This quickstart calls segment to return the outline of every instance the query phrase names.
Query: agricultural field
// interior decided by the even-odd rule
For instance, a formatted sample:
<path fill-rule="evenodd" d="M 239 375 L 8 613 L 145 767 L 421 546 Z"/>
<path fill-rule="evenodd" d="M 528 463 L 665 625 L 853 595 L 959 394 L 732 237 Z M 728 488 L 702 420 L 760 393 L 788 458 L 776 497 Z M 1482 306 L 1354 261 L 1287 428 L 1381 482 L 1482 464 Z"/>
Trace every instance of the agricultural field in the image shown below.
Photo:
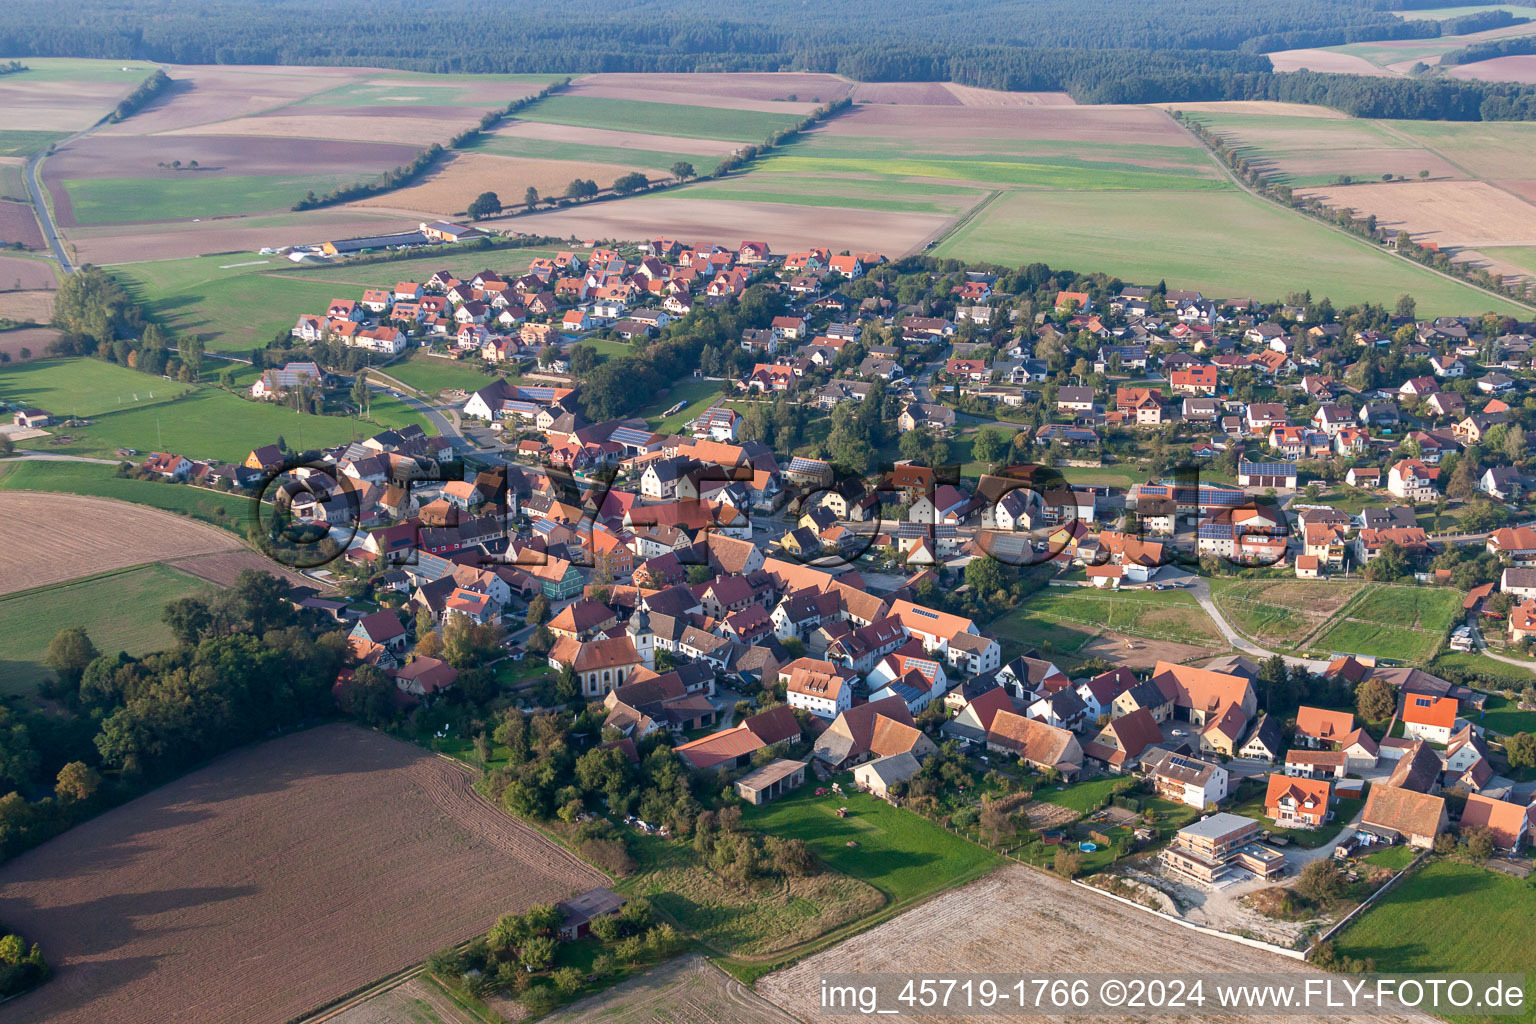
<path fill-rule="evenodd" d="M 1309 581 L 1261 579 L 1212 579 L 1210 583 L 1213 600 L 1223 615 L 1236 629 L 1262 645 L 1297 649 L 1305 639 L 1321 627 L 1361 589 L 1362 584 L 1354 581 L 1331 581 L 1325 584 Z"/>
<path fill-rule="evenodd" d="M 1212 647 L 1223 646 L 1215 628 L 1192 596 L 1178 591 L 1137 590 L 1117 592 L 1105 592 L 1090 588 L 1053 587 L 1031 595 L 1023 606 L 992 625 L 1000 636 L 1008 636 L 1010 623 L 1014 618 L 1036 617 L 1076 627 L 1098 628 L 1120 633 Z"/>
<path fill-rule="evenodd" d="M 773 133 L 794 126 L 814 105 L 780 104 L 784 111 L 742 109 L 736 104 L 712 106 L 705 97 L 690 103 L 616 98 L 596 95 L 590 90 L 584 92 L 579 86 L 571 91 L 550 97 L 519 113 L 518 120 L 575 127 L 630 131 L 650 135 L 750 143 L 759 143 Z"/>
<path fill-rule="evenodd" d="M 665 1020 L 669 1024 L 714 1024 L 725 1021 L 742 1024 L 792 1024 L 795 1019 L 751 991 L 698 954 L 688 954 L 625 981 L 606 992 L 586 998 L 545 1018 L 551 1024 L 649 1024 Z M 383 1024 L 376 1021 L 355 1020 L 339 1017 L 334 1024 Z"/>
<path fill-rule="evenodd" d="M 1460 608 L 1461 594 L 1453 590 L 1409 587 L 1371 587 L 1336 613 L 1334 624 L 1314 639 L 1312 646 L 1332 652 L 1369 655 L 1404 663 L 1424 663 L 1433 657 Z"/>
<path fill-rule="evenodd" d="M 922 949 L 925 968 L 941 974 L 1059 973 L 1063 964 L 1089 962 L 1129 974 L 1209 974 L 1215 972 L 1300 974 L 1308 969 L 1298 961 L 1198 933 L 1074 886 L 1058 877 L 1011 864 L 990 876 L 927 902 L 920 912 L 909 912 L 761 980 L 758 992 L 803 1020 L 817 1019 L 821 976 L 842 973 L 911 973 L 911 950 Z M 983 1022 L 997 1019 L 994 1011 L 925 1016 L 902 1009 L 903 1015 L 919 1021 Z M 1143 1013 L 1106 1014 L 1096 1017 L 1111 1024 L 1146 1019 Z M 1202 1015 L 1202 1019 L 1224 1023 L 1244 1020 L 1239 1016 Z M 1355 1024 L 1378 1018 L 1339 1016 L 1327 1019 Z M 1415 1013 L 1397 1020 L 1429 1023 L 1434 1018 Z"/>
<path fill-rule="evenodd" d="M 0 481 L 0 516 L 7 525 L 7 558 L 0 567 L 0 596 L 122 568 L 236 548 L 240 542 L 222 531 L 148 507 L 86 495 L 26 492 L 14 488 L 20 467 L 10 467 Z"/>
<path fill-rule="evenodd" d="M 1000 861 L 994 854 L 944 830 L 926 819 L 865 794 L 852 791 L 847 779 L 843 778 L 845 795 L 816 796 L 812 784 L 763 807 L 744 807 L 743 823 L 777 837 L 803 839 L 830 868 L 874 886 L 894 905 L 907 903 L 992 870 Z M 835 815 L 840 806 L 850 809 L 846 818 Z"/>
<path fill-rule="evenodd" d="M 1283 298 L 1272 268 L 1280 264 L 1290 268 L 1283 285 L 1285 293 L 1307 289 L 1338 304 L 1372 301 L 1409 292 L 1425 315 L 1488 310 L 1528 316 L 1529 309 L 1448 279 L 1256 197 L 1238 192 L 1117 193 L 1029 192 L 1005 193 L 943 240 L 934 252 L 939 256 L 1016 265 L 1034 255 L 1058 266 L 1101 271 L 1134 281 L 1165 280 L 1221 297 Z M 1293 256 L 1306 251 L 1308 258 L 1298 264 Z"/>
<path fill-rule="evenodd" d="M 26 694 L 53 675 L 42 663 L 49 643 L 60 629 L 84 625 L 98 650 L 108 654 L 123 651 L 135 656 L 170 647 L 175 639 L 160 618 L 165 603 L 206 589 L 209 583 L 164 565 L 153 563 L 61 584 L 0 596 L 0 629 L 7 638 L 5 655 L 0 660 L 0 695 Z M 15 495 L 0 493 L 0 508 Z"/>
<path fill-rule="evenodd" d="M 1381 973 L 1530 972 L 1536 968 L 1536 936 L 1529 908 L 1529 886 L 1524 881 L 1472 864 L 1440 860 L 1423 867 L 1377 903 L 1334 940 L 1342 955 L 1373 959 Z M 1530 1001 L 1531 990 L 1528 982 L 1525 1013 L 1514 1016 L 1454 1016 L 1446 1018 L 1456 1023 L 1536 1020 Z"/>
<path fill-rule="evenodd" d="M 24 61 L 29 70 L 0 77 L 0 108 L 5 111 L 5 132 L 0 135 L 0 149 L 7 155 L 28 155 L 67 135 L 88 128 L 106 115 L 156 69 L 146 62 L 29 57 Z"/>
<path fill-rule="evenodd" d="M 709 948 L 735 957 L 758 958 L 783 952 L 871 914 L 887 902 L 884 894 L 869 883 L 831 870 L 808 878 L 786 878 L 774 888 L 745 890 L 725 880 L 698 863 L 699 858 L 692 849 L 666 840 L 643 841 L 638 851 L 638 873 L 620 883 L 623 893 L 644 896 L 688 933 L 698 937 Z"/>
<path fill-rule="evenodd" d="M 191 486 L 116 477 L 113 465 L 93 463 L 15 460 L 0 464 L 0 491 L 33 491 L 104 498 L 160 510 L 222 528 L 238 537 L 245 537 L 250 514 L 251 498 Z M 0 493 L 0 502 L 9 499 Z"/>
<path fill-rule="evenodd" d="M 328 1024 L 482 1024 L 481 1018 L 463 1007 L 428 975 L 418 975 L 397 986 L 378 993 L 329 1017 Z"/>
<path fill-rule="evenodd" d="M 3 920 L 43 944 L 57 973 L 51 983 L 7 1005 L 7 1020 L 56 1024 L 279 1024 L 472 935 L 483 933 L 499 915 L 566 898 L 607 881 L 600 873 L 484 801 L 462 770 L 414 746 L 351 726 L 330 725 L 247 747 L 78 827 L 0 868 Z"/>
<path fill-rule="evenodd" d="M 65 360 L 39 360 L 0 369 L 0 395 L 9 401 L 41 406 L 61 416 L 80 416 L 90 420 L 87 426 L 50 428 L 47 435 L 20 442 L 20 447 L 49 453 L 112 458 L 116 450 L 173 451 L 193 457 L 230 462 L 241 462 L 253 446 L 283 437 L 296 449 L 331 446 L 368 436 L 383 428 L 425 423 L 418 414 L 385 395 L 375 400 L 372 420 L 295 413 L 270 403 L 251 400 L 206 384 L 186 385 L 81 356 Z"/>

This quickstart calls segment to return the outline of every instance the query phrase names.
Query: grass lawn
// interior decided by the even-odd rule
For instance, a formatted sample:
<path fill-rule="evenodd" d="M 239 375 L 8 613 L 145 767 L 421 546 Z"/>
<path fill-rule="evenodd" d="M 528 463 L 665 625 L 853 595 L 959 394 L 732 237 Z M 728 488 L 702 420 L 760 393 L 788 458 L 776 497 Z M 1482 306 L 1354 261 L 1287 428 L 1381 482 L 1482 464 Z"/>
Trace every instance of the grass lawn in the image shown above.
<path fill-rule="evenodd" d="M 701 106 L 569 95 L 554 95 L 517 114 L 520 120 L 683 137 L 759 143 L 774 132 L 794 126 L 802 119 L 800 115 L 788 112 L 782 114 Z"/>
<path fill-rule="evenodd" d="M 33 130 L 0 130 L 0 156 L 6 157 L 27 156 L 44 149 L 49 145 L 66 137 L 68 133 Z"/>
<path fill-rule="evenodd" d="M 1208 294 L 1276 300 L 1285 292 L 1309 289 L 1315 297 L 1329 296 L 1335 305 L 1380 300 L 1382 295 L 1414 294 L 1421 312 L 1430 315 L 1491 311 L 1529 317 L 1529 309 L 1444 278 L 1260 199 L 1232 190 L 1228 191 L 1009 192 L 940 243 L 934 254 L 942 258 L 984 260 L 1012 266 L 1039 259 L 1055 268 L 1091 269 L 1142 283 L 1166 279 L 1170 287 L 1200 288 Z M 1289 267 L 1282 283 L 1273 273 L 1274 266 Z"/>
<path fill-rule="evenodd" d="M 48 491 L 105 497 L 132 502 L 187 516 L 227 529 L 241 537 L 246 535 L 251 504 L 251 497 L 224 493 L 186 485 L 118 478 L 110 465 L 63 462 L 0 462 L 0 490 Z"/>
<path fill-rule="evenodd" d="M 374 402 L 376 422 L 333 416 L 302 414 L 267 403 L 250 400 L 210 386 L 200 386 L 175 402 L 92 417 L 91 426 L 58 429 L 50 436 L 23 442 L 22 447 L 44 452 L 110 458 L 118 447 L 147 451 L 172 451 L 192 458 L 239 462 L 256 446 L 275 442 L 280 435 L 293 450 L 333 446 L 372 435 L 385 427 L 415 422 L 429 429 L 420 416 L 391 399 Z"/>
<path fill-rule="evenodd" d="M 1038 616 L 1023 608 L 1019 608 L 994 621 L 988 628 L 1003 640 L 1015 643 L 1024 648 L 1038 647 L 1047 654 L 1054 652 L 1070 655 L 1076 654 L 1093 636 L 1091 632 L 1066 626 L 1055 620 Z"/>
<path fill-rule="evenodd" d="M 0 399 L 14 404 L 41 407 L 60 417 L 76 416 L 89 417 L 167 403 L 191 390 L 191 386 L 92 358 L 37 359 L 23 363 L 10 363 L 0 368 Z"/>
<path fill-rule="evenodd" d="M 387 374 L 432 397 L 446 389 L 460 389 L 471 392 L 480 389 L 493 381 L 494 377 L 481 372 L 485 361 L 475 358 L 456 360 L 426 355 L 417 350 L 405 361 L 381 368 L 379 372 Z"/>
<path fill-rule="evenodd" d="M 100 652 L 140 655 L 172 646 L 175 640 L 160 618 L 165 603 L 210 587 L 209 583 L 163 565 L 146 565 L 0 597 L 0 633 L 6 637 L 4 657 L 0 657 L 0 694 L 24 694 L 53 675 L 41 664 L 49 643 L 61 629 L 83 625 Z"/>
<path fill-rule="evenodd" d="M 1346 620 L 1338 622 L 1315 640 L 1313 647 L 1333 652 L 1368 655 L 1402 663 L 1420 663 L 1432 658 L 1442 639 L 1442 634 L 1422 631 L 1374 622 Z"/>
<path fill-rule="evenodd" d="M 1117 787 L 1133 788 L 1126 783 L 1134 781 L 1121 776 L 1110 775 L 1080 782 L 1061 788 L 1049 786 L 1037 790 L 1035 796 L 1039 801 L 1073 809 L 1083 815 L 1090 813 L 1112 796 Z"/>
<path fill-rule="evenodd" d="M 1157 591 L 1145 590 L 1114 592 L 1085 588 L 1058 588 L 1046 589 L 1030 596 L 1022 608 L 1006 617 L 1005 622 L 1020 613 L 1073 626 L 1099 627 L 1116 632 L 1212 647 L 1222 646 L 1216 629 L 1191 595 L 1176 591 Z M 995 624 L 994 628 L 1008 630 L 1009 626 Z"/>
<path fill-rule="evenodd" d="M 1322 582 L 1281 579 L 1217 578 L 1209 581 L 1213 599 L 1227 619 L 1241 632 L 1261 643 L 1294 651 L 1301 640 L 1326 623 L 1328 616 L 1345 606 L 1360 590 L 1363 584 L 1357 581 Z"/>
<path fill-rule="evenodd" d="M 1447 629 L 1460 613 L 1463 596 L 1461 592 L 1448 588 L 1412 587 L 1394 586 L 1373 589 L 1360 601 L 1348 609 L 1350 617 L 1395 625 L 1412 626 L 1439 632 Z"/>
<path fill-rule="evenodd" d="M 1484 676 L 1481 687 L 1499 687 L 1520 690 L 1526 686 L 1536 684 L 1536 662 L 1531 662 L 1529 668 L 1506 664 L 1484 654 L 1469 652 L 1445 651 L 1436 658 L 1434 665 L 1456 668 Z"/>
<path fill-rule="evenodd" d="M 1401 870 L 1410 864 L 1419 851 L 1411 847 L 1403 845 L 1395 845 L 1379 850 L 1364 857 L 1362 861 L 1376 866 L 1383 867 L 1396 871 Z"/>
<path fill-rule="evenodd" d="M 1475 865 L 1440 860 L 1422 868 L 1372 907 L 1334 941 L 1342 954 L 1374 960 L 1379 973 L 1507 972 L 1528 974 L 1536 970 L 1536 915 L 1531 914 L 1531 889 L 1528 883 Z M 1528 982 L 1525 1013 L 1518 1016 L 1451 1016 L 1452 1022 L 1534 1020 Z"/>
<path fill-rule="evenodd" d="M 1536 733 L 1536 712 L 1520 710 L 1517 702 L 1512 702 L 1500 695 L 1492 694 L 1487 697 L 1483 715 L 1476 719 L 1477 723 L 1492 732 L 1504 735 L 1511 735 L 1522 732 Z M 1526 685 L 1536 681 L 1536 677 L 1527 677 Z"/>
<path fill-rule="evenodd" d="M 944 830 L 939 825 L 863 793 L 848 792 L 843 796 L 814 796 L 814 785 L 807 784 L 792 794 L 765 806 L 744 808 L 744 823 L 777 837 L 803 839 L 830 867 L 875 886 L 894 903 L 905 903 L 982 876 L 1000 862 L 996 855 Z M 836 817 L 837 808 L 847 806 L 848 817 Z M 848 790 L 851 775 L 840 780 Z"/>
<path fill-rule="evenodd" d="M 238 175 L 220 176 L 198 171 L 183 171 L 159 177 L 69 179 L 62 182 L 77 223 L 94 224 L 181 220 L 289 208 L 311 190 L 321 195 L 340 185 L 366 180 L 369 175 Z"/>
<path fill-rule="evenodd" d="M 700 379 L 685 379 L 662 392 L 649 404 L 635 415 L 644 417 L 652 430 L 662 434 L 677 431 L 682 424 L 692 419 L 709 407 L 709 402 L 721 394 L 721 383 Z M 684 402 L 684 407 L 677 412 L 665 417 L 660 414 L 679 402 Z"/>

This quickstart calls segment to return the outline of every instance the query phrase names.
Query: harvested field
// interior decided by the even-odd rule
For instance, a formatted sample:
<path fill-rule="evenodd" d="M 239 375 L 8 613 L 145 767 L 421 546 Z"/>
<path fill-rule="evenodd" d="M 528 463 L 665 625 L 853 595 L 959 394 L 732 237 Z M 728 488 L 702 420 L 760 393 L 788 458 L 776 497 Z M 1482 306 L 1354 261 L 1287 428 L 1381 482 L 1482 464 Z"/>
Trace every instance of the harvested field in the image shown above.
<path fill-rule="evenodd" d="M 716 157 L 729 156 L 741 146 L 736 142 L 693 138 L 539 122 L 514 121 L 493 133 L 493 138 L 532 139 L 557 143 L 565 143 L 615 149 L 629 148 L 672 151 Z"/>
<path fill-rule="evenodd" d="M 758 992 L 805 1021 L 828 1015 L 819 1005 L 821 976 L 840 972 L 910 973 L 910 950 L 923 949 L 925 968 L 937 974 L 1059 973 L 1065 965 L 1113 965 L 1090 969 L 1137 974 L 1205 974 L 1227 972 L 1300 974 L 1308 969 L 1296 960 L 1198 933 L 1082 889 L 1056 877 L 1012 864 L 983 879 L 935 898 L 922 906 L 761 980 Z M 1297 1017 L 1297 1021 L 1433 1021 L 1427 1014 L 1407 1016 Z M 986 1013 L 927 1016 L 901 1011 L 915 1020 L 980 1022 L 999 1019 Z M 1253 1018 L 1231 1015 L 1200 1014 L 1201 1021 L 1238 1023 Z M 1145 1020 L 1145 1015 L 1127 1013 L 1096 1017 L 1101 1022 Z M 1068 1013 L 1031 1018 L 1058 1022 L 1081 1019 Z"/>
<path fill-rule="evenodd" d="M 0 521 L 7 523 L 7 549 L 10 555 L 0 566 L 0 595 L 129 566 L 239 548 L 241 543 L 225 531 L 151 508 L 114 500 L 72 494 L 7 491 L 0 493 Z"/>
<path fill-rule="evenodd" d="M 552 1024 L 651 1024 L 664 1021 L 673 1024 L 715 1024 L 726 1021 L 736 1024 L 794 1024 L 794 1018 L 751 991 L 698 954 L 690 953 L 628 980 L 606 992 L 584 999 L 545 1019 Z M 365 1024 L 343 1019 L 334 1024 Z"/>
<path fill-rule="evenodd" d="M 1339 120 L 1348 119 L 1348 115 L 1332 108 L 1306 104 L 1277 101 L 1250 100 L 1246 101 L 1200 101 L 1162 105 L 1166 109 L 1193 112 L 1305 117 Z"/>
<path fill-rule="evenodd" d="M 377 994 L 327 1019 L 325 1024 L 481 1024 L 480 1019 L 462 1008 L 438 985 L 427 977 L 418 975 L 400 985 Z"/>
<path fill-rule="evenodd" d="M 654 178 L 660 178 L 654 171 L 605 163 L 583 163 L 574 161 L 525 159 L 479 153 L 455 153 L 417 183 L 406 188 L 361 200 L 355 206 L 427 211 L 441 215 L 456 215 L 484 191 L 496 191 L 505 205 L 521 204 L 526 187 L 533 186 L 544 196 L 560 196 L 574 178 L 590 178 L 606 189 L 622 174 L 637 170 Z"/>
<path fill-rule="evenodd" d="M 891 104 L 925 106 L 962 106 L 960 99 L 941 82 L 876 82 L 855 84 L 852 94 L 854 102 L 864 104 Z"/>
<path fill-rule="evenodd" d="M 29 57 L 26 62 L 30 70 L 4 76 L 0 81 L 0 109 L 5 111 L 4 128 L 9 131 L 75 132 L 90 127 L 154 71 L 154 66 L 141 62 L 103 61 Z"/>
<path fill-rule="evenodd" d="M 1536 84 L 1536 55 L 1517 55 L 1496 58 L 1452 67 L 1447 72 L 1449 77 L 1466 80 L 1479 80 Z"/>
<path fill-rule="evenodd" d="M 653 90 L 647 84 L 629 85 L 614 85 L 596 84 L 583 80 L 566 89 L 561 95 L 616 100 L 634 100 L 666 104 L 782 114 L 807 115 L 817 107 L 816 103 L 804 101 L 790 101 L 785 98 L 753 98 L 724 94 L 717 94 L 705 89 L 695 91 Z"/>
<path fill-rule="evenodd" d="M 50 290 L 0 291 L 0 321 L 7 320 L 17 322 L 46 323 L 51 322 L 55 292 Z"/>
<path fill-rule="evenodd" d="M 1393 132 L 1445 155 L 1473 176 L 1495 182 L 1507 180 L 1529 180 L 1536 176 L 1532 170 L 1531 153 L 1536 152 L 1536 124 L 1521 122 L 1456 122 L 1391 121 L 1382 123 Z"/>
<path fill-rule="evenodd" d="M 276 112 L 163 132 L 164 138 L 182 135 L 267 136 L 280 138 L 385 143 L 422 146 L 432 141 L 444 141 L 457 132 L 478 122 L 481 112 L 473 108 L 461 108 L 462 116 L 453 120 L 416 116 L 381 118 L 358 117 L 350 114 L 332 115 L 298 113 L 308 108 L 288 107 Z"/>
<path fill-rule="evenodd" d="M 45 241 L 31 205 L 16 202 L 0 201 L 0 242 L 19 243 L 28 248 L 41 249 L 45 247 Z M 4 281 L 9 265 L 17 261 L 12 258 L 0 257 L 0 282 Z"/>
<path fill-rule="evenodd" d="M 1165 113 L 1153 107 L 1109 106 L 948 107 L 940 109 L 866 103 L 818 128 L 817 135 L 874 137 L 888 139 L 920 139 L 926 142 L 975 139 L 978 135 L 993 139 L 1039 139 L 1191 146 L 1190 137 Z"/>
<path fill-rule="evenodd" d="M 197 578 L 226 587 L 233 586 L 242 570 L 252 570 L 270 574 L 295 587 L 316 588 L 316 581 L 269 559 L 259 551 L 241 548 L 231 550 L 170 560 L 165 563 Z"/>
<path fill-rule="evenodd" d="M 82 825 L 5 866 L 0 911 L 5 921 L 43 944 L 57 970 L 52 982 L 7 1006 L 7 1019 L 22 1024 L 278 1024 L 489 927 L 500 914 L 556 901 L 606 881 L 599 873 L 484 801 L 458 767 L 408 744 L 351 726 L 332 724 L 241 750 Z"/>
<path fill-rule="evenodd" d="M 1318 72 L 1375 76 L 1398 77 L 1395 73 L 1377 65 L 1362 57 L 1326 49 L 1292 49 L 1268 54 L 1276 72 L 1307 70 Z"/>
<path fill-rule="evenodd" d="M 99 134 L 110 136 L 148 135 L 232 120 L 291 103 L 358 77 L 366 68 L 203 65 L 179 65 L 169 72 L 175 85 L 169 94 L 124 122 L 104 127 Z"/>
<path fill-rule="evenodd" d="M 986 89 L 951 82 L 945 83 L 947 90 L 966 106 L 984 107 L 1057 106 L 1072 106 L 1076 103 L 1066 92 L 1012 92 Z"/>
<path fill-rule="evenodd" d="M 792 207 L 780 203 L 739 202 L 705 199 L 691 200 L 668 196 L 646 196 L 487 222 L 491 226 L 558 237 L 640 239 L 666 235 L 698 244 L 713 242 L 734 245 L 744 238 L 762 239 L 774 248 L 788 250 L 821 243 L 815 240 L 836 237 L 844 247 L 896 255 L 916 247 L 948 222 L 947 216 L 915 213 L 894 215 L 880 211 L 816 207 Z"/>
<path fill-rule="evenodd" d="M 1332 184 L 1339 175 L 1347 175 L 1356 180 L 1380 179 L 1385 173 L 1405 178 L 1416 178 L 1420 170 L 1427 170 L 1435 179 L 1448 180 L 1466 179 L 1467 175 L 1444 157 L 1427 149 L 1401 148 L 1362 148 L 1321 152 L 1276 153 L 1268 159 L 1261 157 L 1254 162 L 1262 169 L 1271 169 L 1293 186 Z"/>
<path fill-rule="evenodd" d="M 0 332 L 0 351 L 9 356 L 12 361 L 21 361 L 21 349 L 27 349 L 31 354 L 29 358 L 37 358 L 42 356 L 49 345 L 60 337 L 61 332 L 51 328 L 25 328 L 19 330 Z"/>
<path fill-rule="evenodd" d="M 675 73 L 671 74 L 601 73 L 584 76 L 575 83 L 580 89 L 611 88 L 638 91 L 679 93 L 685 96 L 699 95 L 759 100 L 787 100 L 793 95 L 799 102 L 824 103 L 847 96 L 854 84 L 838 75 L 798 72 L 754 72 L 750 73 Z M 679 98 L 673 102 L 687 102 Z"/>
<path fill-rule="evenodd" d="M 0 290 L 51 290 L 56 287 L 57 277 L 53 263 L 43 260 L 9 256 L 0 256 Z"/>
<path fill-rule="evenodd" d="M 300 147 L 279 139 L 179 134 L 175 135 L 119 137 L 88 136 L 58 149 L 44 166 L 47 180 L 167 176 L 189 178 L 222 176 L 343 174 L 361 178 L 410 162 L 419 153 L 420 145 L 395 145 L 372 142 L 317 141 Z M 198 169 L 177 171 L 158 166 L 177 160 L 184 165 L 196 160 Z"/>
<path fill-rule="evenodd" d="M 1390 231 L 1407 230 L 1418 242 L 1433 242 L 1443 247 L 1508 245 L 1513 246 L 1536 245 L 1536 207 L 1484 181 L 1413 181 L 1298 190 L 1298 196 L 1318 199 L 1330 207 L 1349 207 L 1359 216 L 1375 214 L 1380 225 Z"/>

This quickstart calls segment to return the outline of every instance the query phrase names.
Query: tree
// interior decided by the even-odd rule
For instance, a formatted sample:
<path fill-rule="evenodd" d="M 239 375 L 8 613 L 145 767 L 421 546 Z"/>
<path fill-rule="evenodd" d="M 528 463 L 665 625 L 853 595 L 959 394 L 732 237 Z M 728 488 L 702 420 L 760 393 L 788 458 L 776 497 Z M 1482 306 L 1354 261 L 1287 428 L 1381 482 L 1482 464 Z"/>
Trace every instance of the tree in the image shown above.
<path fill-rule="evenodd" d="M 352 404 L 360 411 L 367 407 L 370 393 L 366 374 L 360 372 L 355 375 L 351 393 Z"/>
<path fill-rule="evenodd" d="M 984 557 L 974 558 L 966 564 L 964 574 L 966 582 L 977 595 L 989 595 L 1006 588 L 1009 582 L 1008 575 L 1001 562 L 989 555 Z"/>
<path fill-rule="evenodd" d="M 443 636 L 433 630 L 418 639 L 415 648 L 415 654 L 420 657 L 440 658 L 444 654 L 445 644 Z"/>
<path fill-rule="evenodd" d="M 1356 700 L 1357 710 L 1363 720 L 1374 722 L 1384 721 L 1391 716 L 1396 706 L 1396 688 L 1388 681 L 1381 678 L 1370 678 L 1362 682 L 1356 689 Z"/>
<path fill-rule="evenodd" d="M 1526 732 L 1521 732 L 1508 737 L 1506 741 L 1506 756 L 1511 767 L 1520 768 L 1527 768 L 1536 767 L 1536 735 Z"/>
<path fill-rule="evenodd" d="M 1494 838 L 1490 829 L 1480 826 L 1463 826 L 1459 831 L 1468 856 L 1477 861 L 1485 861 L 1494 853 Z"/>
<path fill-rule="evenodd" d="M 87 800 L 97 792 L 101 782 L 100 774 L 93 768 L 80 761 L 72 761 L 61 768 L 56 777 L 55 793 L 62 799 L 81 801 Z"/>
<path fill-rule="evenodd" d="M 1063 846 L 1058 846 L 1054 856 L 1053 869 L 1058 875 L 1069 880 L 1077 877 L 1081 870 L 1083 857 L 1079 851 Z"/>
<path fill-rule="evenodd" d="M 1311 861 L 1303 868 L 1294 887 L 1298 894 L 1315 903 L 1326 903 L 1340 896 L 1347 886 L 1347 877 L 1332 857 Z"/>
<path fill-rule="evenodd" d="M 972 456 L 977 462 L 991 464 L 998 462 L 1006 452 L 1008 447 L 1008 440 L 1001 432 L 990 430 L 981 430 L 976 435 L 972 448 Z"/>
<path fill-rule="evenodd" d="M 492 191 L 485 191 L 478 196 L 469 204 L 467 212 L 473 220 L 478 220 L 501 213 L 502 205 L 498 195 Z"/>
<path fill-rule="evenodd" d="M 613 191 L 619 195 L 628 195 L 645 189 L 649 184 L 649 180 L 646 175 L 640 172 L 631 172 L 617 178 L 613 185 Z"/>
<path fill-rule="evenodd" d="M 534 626 L 542 624 L 548 620 L 550 613 L 550 607 L 548 599 L 542 594 L 536 594 L 529 604 L 525 618 L 526 625 Z"/>
<path fill-rule="evenodd" d="M 524 201 L 528 209 L 533 209 L 539 205 L 541 201 L 541 197 L 537 188 L 533 186 L 529 186 L 525 192 Z"/>
<path fill-rule="evenodd" d="M 82 676 L 87 666 L 98 657 L 99 653 L 83 627 L 75 626 L 60 630 L 50 642 L 43 660 L 44 665 L 58 675 L 60 682 L 70 689 L 78 688 Z"/>
<path fill-rule="evenodd" d="M 1378 554 L 1367 562 L 1363 575 L 1369 580 L 1377 582 L 1393 582 L 1402 578 L 1407 573 L 1407 563 L 1402 549 L 1393 541 L 1389 539 L 1382 542 Z"/>
<path fill-rule="evenodd" d="M 599 190 L 595 182 L 590 179 L 575 178 L 567 186 L 565 193 L 567 198 L 578 200 L 589 198 L 598 194 Z"/>
<path fill-rule="evenodd" d="M 695 176 L 696 172 L 694 165 L 687 161 L 683 160 L 677 162 L 672 165 L 671 170 L 672 175 L 680 181 L 684 181 Z"/>
<path fill-rule="evenodd" d="M 554 957 L 556 949 L 556 941 L 552 938 L 540 935 L 530 938 L 523 943 L 519 951 L 519 963 L 531 970 L 542 970 L 548 967 Z"/>

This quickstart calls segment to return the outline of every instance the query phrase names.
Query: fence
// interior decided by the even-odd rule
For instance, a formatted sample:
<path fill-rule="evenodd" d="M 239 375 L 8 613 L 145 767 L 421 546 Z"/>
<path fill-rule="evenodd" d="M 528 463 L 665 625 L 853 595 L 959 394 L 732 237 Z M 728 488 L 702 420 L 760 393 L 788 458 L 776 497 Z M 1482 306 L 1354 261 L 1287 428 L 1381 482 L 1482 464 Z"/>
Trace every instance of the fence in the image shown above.
<path fill-rule="evenodd" d="M 1318 938 L 1318 943 L 1328 941 L 1373 904 L 1377 899 L 1397 886 L 1404 877 L 1419 866 L 1429 856 L 1430 850 L 1421 852 L 1412 862 L 1385 883 L 1342 919 L 1334 924 Z"/>

